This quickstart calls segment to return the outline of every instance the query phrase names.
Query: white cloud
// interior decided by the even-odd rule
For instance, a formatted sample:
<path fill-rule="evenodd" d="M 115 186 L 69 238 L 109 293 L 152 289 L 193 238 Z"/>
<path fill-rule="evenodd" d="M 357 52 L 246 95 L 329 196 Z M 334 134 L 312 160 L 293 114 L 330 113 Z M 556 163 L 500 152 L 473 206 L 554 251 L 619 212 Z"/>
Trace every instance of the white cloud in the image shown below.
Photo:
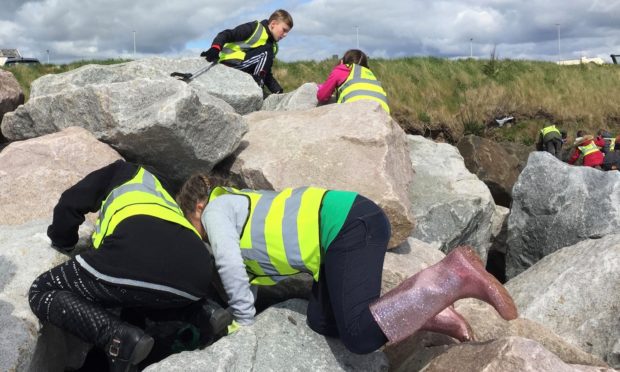
<path fill-rule="evenodd" d="M 279 58 L 284 60 L 323 59 L 358 46 L 374 57 L 388 57 L 427 55 L 449 58 L 468 55 L 471 37 L 475 56 L 487 58 L 493 46 L 497 46 L 500 57 L 551 60 L 557 59 L 557 24 L 560 24 L 562 53 L 565 58 L 573 58 L 585 54 L 609 59 L 610 53 L 620 53 L 620 32 L 617 25 L 620 15 L 620 0 L 531 1 L 501 0 L 428 1 L 394 0 L 390 1 L 366 0 L 253 1 L 232 0 L 213 2 L 198 0 L 178 0 L 174 2 L 107 0 L 2 0 L 2 11 L 0 15 L 0 48 L 18 48 L 29 56 L 43 58 L 49 49 L 53 61 L 69 61 L 74 59 L 131 57 L 133 53 L 133 34 L 135 30 L 137 57 L 153 55 L 195 55 L 208 46 L 218 32 L 251 20 L 267 18 L 272 11 L 281 6 L 290 11 L 295 21 L 295 28 L 281 44 Z"/>

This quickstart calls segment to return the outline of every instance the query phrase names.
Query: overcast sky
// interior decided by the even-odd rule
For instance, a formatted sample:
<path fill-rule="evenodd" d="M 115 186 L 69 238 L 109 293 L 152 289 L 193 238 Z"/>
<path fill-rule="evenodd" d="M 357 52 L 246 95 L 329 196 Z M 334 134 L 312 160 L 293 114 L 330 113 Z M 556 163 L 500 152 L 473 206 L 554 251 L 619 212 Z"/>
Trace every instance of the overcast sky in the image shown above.
<path fill-rule="evenodd" d="M 0 48 L 18 48 L 24 57 L 35 57 L 46 63 L 49 54 L 50 63 L 63 63 L 83 59 L 134 58 L 134 30 L 136 51 L 135 58 L 154 56 L 198 56 L 201 51 L 207 49 L 218 32 L 245 22 L 267 18 L 275 9 L 284 8 L 292 14 L 295 27 L 280 44 L 279 59 L 286 61 L 324 59 L 358 46 L 372 57 L 430 56 L 451 58 L 469 57 L 470 53 L 477 58 L 489 58 L 494 45 L 499 58 L 544 60 L 571 59 L 582 56 L 602 58 L 611 63 L 610 54 L 620 54 L 620 0 L 444 0 L 440 1 L 394 0 L 302 0 L 298 1 L 196 0 L 159 1 L 155 0 L 0 0 Z"/>

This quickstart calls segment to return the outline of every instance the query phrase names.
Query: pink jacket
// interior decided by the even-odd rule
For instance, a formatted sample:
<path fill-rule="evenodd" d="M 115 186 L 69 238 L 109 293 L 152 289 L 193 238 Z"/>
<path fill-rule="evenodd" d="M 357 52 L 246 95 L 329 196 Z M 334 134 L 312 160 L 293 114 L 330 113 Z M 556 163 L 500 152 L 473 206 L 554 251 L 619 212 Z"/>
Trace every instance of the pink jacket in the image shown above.
<path fill-rule="evenodd" d="M 336 89 L 345 82 L 349 75 L 350 70 L 345 64 L 339 63 L 331 72 L 327 79 L 324 83 L 320 84 L 317 93 L 317 100 L 322 103 L 329 101 L 330 98 Z"/>

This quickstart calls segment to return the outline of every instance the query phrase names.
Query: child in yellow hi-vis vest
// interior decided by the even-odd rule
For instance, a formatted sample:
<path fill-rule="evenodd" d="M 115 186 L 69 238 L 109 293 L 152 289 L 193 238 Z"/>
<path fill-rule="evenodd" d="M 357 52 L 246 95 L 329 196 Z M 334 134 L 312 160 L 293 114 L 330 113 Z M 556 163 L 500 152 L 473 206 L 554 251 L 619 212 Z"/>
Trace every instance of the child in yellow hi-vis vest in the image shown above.
<path fill-rule="evenodd" d="M 272 74 L 272 65 L 278 50 L 278 42 L 288 35 L 293 26 L 293 19 L 286 10 L 278 9 L 269 18 L 261 21 L 254 21 L 242 24 L 232 29 L 223 30 L 214 39 L 210 49 L 201 53 L 201 57 L 205 57 L 210 62 L 217 61 L 228 66 L 251 74 L 260 87 L 266 86 L 271 93 L 283 93 L 282 88 Z"/>
<path fill-rule="evenodd" d="M 387 99 L 387 94 L 369 67 L 367 55 L 360 50 L 352 49 L 347 51 L 337 65 L 332 71 L 326 81 L 319 85 L 317 93 L 317 100 L 322 103 L 328 102 L 335 90 L 337 93 L 337 103 L 352 102 L 362 100 L 368 100 L 377 102 L 389 115 L 390 111 Z"/>
<path fill-rule="evenodd" d="M 463 341 L 472 339 L 471 329 L 465 320 L 451 305 L 460 298 L 474 297 L 490 303 L 507 320 L 517 318 L 517 309 L 505 288 L 486 271 L 481 261 L 471 247 L 458 247 L 436 264 L 414 275 L 380 297 L 383 263 L 391 233 L 387 216 L 378 205 L 356 192 L 309 187 L 289 188 L 280 191 L 235 189 L 228 187 L 211 187 L 207 176 L 198 174 L 190 177 L 177 196 L 177 201 L 189 220 L 211 245 L 216 264 L 234 319 L 228 333 L 255 322 L 256 285 L 272 285 L 289 276 L 302 272 L 312 275 L 314 281 L 307 309 L 307 325 L 319 334 L 339 338 L 347 349 L 355 353 L 364 354 L 375 351 L 388 341 L 396 344 L 421 329 L 448 334 Z"/>

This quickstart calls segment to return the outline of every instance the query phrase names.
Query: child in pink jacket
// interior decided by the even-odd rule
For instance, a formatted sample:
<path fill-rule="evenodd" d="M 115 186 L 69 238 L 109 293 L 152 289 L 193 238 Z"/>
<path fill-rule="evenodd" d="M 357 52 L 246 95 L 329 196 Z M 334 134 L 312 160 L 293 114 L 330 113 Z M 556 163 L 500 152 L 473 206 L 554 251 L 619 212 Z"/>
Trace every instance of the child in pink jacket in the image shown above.
<path fill-rule="evenodd" d="M 387 102 L 387 95 L 368 66 L 368 58 L 364 52 L 356 49 L 351 49 L 346 52 L 338 65 L 333 69 L 325 82 L 319 85 L 317 93 L 317 100 L 323 104 L 329 101 L 333 93 L 337 90 L 338 98 L 338 103 L 351 102 L 359 100 L 372 100 L 377 102 L 389 113 L 389 108 Z M 343 87 L 343 84 L 348 81 L 348 86 Z"/>

